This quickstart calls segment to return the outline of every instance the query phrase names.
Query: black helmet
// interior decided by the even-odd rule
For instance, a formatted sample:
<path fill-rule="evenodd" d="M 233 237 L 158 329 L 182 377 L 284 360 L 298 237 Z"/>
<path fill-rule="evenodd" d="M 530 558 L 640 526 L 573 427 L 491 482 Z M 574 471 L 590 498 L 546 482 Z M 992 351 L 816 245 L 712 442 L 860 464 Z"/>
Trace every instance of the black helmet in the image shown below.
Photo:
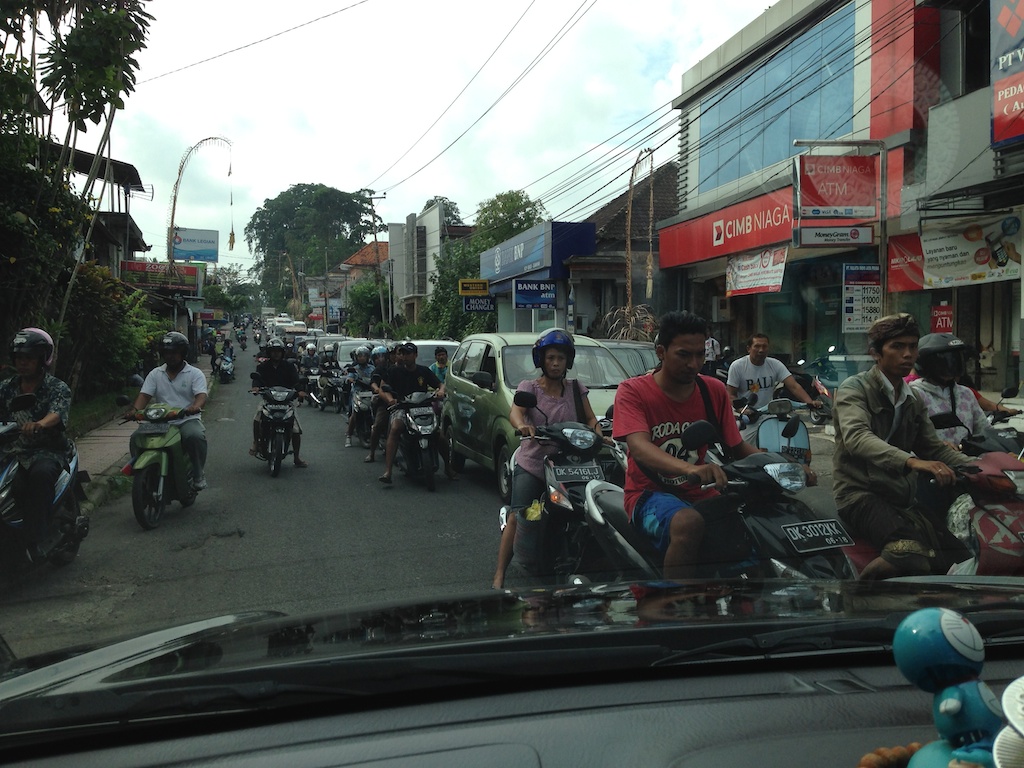
<path fill-rule="evenodd" d="M 180 351 L 183 355 L 187 355 L 189 348 L 189 343 L 187 338 L 183 333 L 172 331 L 165 334 L 159 342 L 159 351 L 162 353 L 169 351 Z"/>
<path fill-rule="evenodd" d="M 285 345 L 282 339 L 278 337 L 274 337 L 268 342 L 267 347 L 268 354 L 272 351 L 276 349 L 282 351 L 282 354 L 285 350 Z"/>
<path fill-rule="evenodd" d="M 565 330 L 554 328 L 547 331 L 538 338 L 532 349 L 532 358 L 535 366 L 543 370 L 542 364 L 544 356 L 544 350 L 549 347 L 563 347 L 567 357 L 567 370 L 573 367 L 575 356 L 575 348 L 572 336 Z"/>
<path fill-rule="evenodd" d="M 916 371 L 925 378 L 934 379 L 957 379 L 965 373 L 965 361 L 970 353 L 970 347 L 952 333 L 931 333 L 920 338 L 918 349 L 918 358 L 915 364 Z"/>
<path fill-rule="evenodd" d="M 52 339 L 46 331 L 35 327 L 27 327 L 16 333 L 10 345 L 10 351 L 12 358 L 18 352 L 30 352 L 37 353 L 41 358 L 44 366 L 50 366 L 53 360 L 54 346 Z"/>

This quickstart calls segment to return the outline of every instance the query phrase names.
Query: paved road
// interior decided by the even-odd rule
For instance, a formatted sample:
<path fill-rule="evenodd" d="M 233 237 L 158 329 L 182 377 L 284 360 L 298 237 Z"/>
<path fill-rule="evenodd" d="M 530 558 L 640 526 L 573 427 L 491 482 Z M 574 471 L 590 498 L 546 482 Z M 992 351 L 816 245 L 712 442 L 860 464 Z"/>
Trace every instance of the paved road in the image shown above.
<path fill-rule="evenodd" d="M 305 433 L 302 451 L 311 466 L 299 470 L 287 462 L 278 478 L 270 478 L 265 464 L 247 456 L 257 399 L 248 393 L 248 376 L 255 362 L 246 355 L 238 361 L 238 381 L 218 387 L 205 415 L 210 451 L 208 466 L 209 487 L 187 511 L 174 502 L 159 528 L 145 533 L 134 520 L 129 494 L 109 500 L 93 514 L 92 528 L 76 562 L 63 570 L 47 567 L 0 589 L 0 633 L 19 655 L 241 610 L 267 609 L 299 614 L 325 608 L 489 588 L 497 546 L 497 496 L 492 475 L 470 462 L 458 483 L 440 476 L 434 494 L 397 473 L 391 488 L 376 482 L 383 463 L 363 464 L 364 450 L 344 447 L 344 417 L 302 406 L 298 412 Z"/>

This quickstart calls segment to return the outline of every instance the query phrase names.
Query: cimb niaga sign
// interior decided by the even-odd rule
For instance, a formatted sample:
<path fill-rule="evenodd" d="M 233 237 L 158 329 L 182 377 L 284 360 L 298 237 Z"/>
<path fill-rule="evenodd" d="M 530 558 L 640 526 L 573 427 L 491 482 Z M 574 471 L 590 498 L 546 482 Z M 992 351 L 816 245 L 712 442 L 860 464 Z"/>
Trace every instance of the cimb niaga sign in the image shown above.
<path fill-rule="evenodd" d="M 878 183 L 878 156 L 843 156 L 801 155 L 796 158 L 795 176 L 797 201 L 800 218 L 848 218 L 869 219 L 877 217 Z"/>

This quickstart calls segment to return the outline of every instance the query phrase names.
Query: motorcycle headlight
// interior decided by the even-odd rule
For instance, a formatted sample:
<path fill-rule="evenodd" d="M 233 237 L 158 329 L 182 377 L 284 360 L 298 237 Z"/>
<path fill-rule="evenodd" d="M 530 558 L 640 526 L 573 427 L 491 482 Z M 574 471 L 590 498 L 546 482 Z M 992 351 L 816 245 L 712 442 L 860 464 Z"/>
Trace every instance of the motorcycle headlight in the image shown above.
<path fill-rule="evenodd" d="M 585 450 L 591 448 L 596 444 L 598 437 L 596 433 L 590 430 L 571 428 L 565 428 L 561 431 L 563 435 L 573 447 L 579 450 Z"/>
<path fill-rule="evenodd" d="M 806 485 L 806 476 L 802 467 L 797 463 L 782 463 L 768 464 L 764 466 L 764 471 L 775 480 L 784 490 L 791 491 L 795 491 L 803 489 Z"/>
<path fill-rule="evenodd" d="M 151 407 L 145 409 L 144 414 L 146 419 L 153 420 L 159 420 L 163 418 L 167 412 L 167 409 L 163 407 Z"/>

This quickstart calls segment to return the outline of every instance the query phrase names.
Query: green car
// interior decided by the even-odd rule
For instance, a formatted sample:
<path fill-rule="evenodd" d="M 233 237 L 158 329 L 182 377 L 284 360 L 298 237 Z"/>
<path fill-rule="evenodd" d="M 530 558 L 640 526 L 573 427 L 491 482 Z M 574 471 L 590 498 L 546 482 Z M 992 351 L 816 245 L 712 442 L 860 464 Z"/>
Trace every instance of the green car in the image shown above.
<path fill-rule="evenodd" d="M 445 437 L 449 444 L 454 468 L 461 469 L 467 458 L 497 472 L 499 493 L 507 501 L 510 497 L 510 478 L 505 468 L 509 458 L 520 442 L 508 421 L 515 391 L 522 380 L 541 375 L 532 360 L 532 348 L 538 333 L 488 333 L 470 335 L 463 340 L 452 358 L 446 380 L 447 397 L 443 408 L 442 423 Z M 590 390 L 589 399 L 595 413 L 601 417 L 613 403 L 617 386 L 629 376 L 609 350 L 589 337 L 575 336 L 576 354 L 575 363 L 567 376 L 577 379 Z"/>

